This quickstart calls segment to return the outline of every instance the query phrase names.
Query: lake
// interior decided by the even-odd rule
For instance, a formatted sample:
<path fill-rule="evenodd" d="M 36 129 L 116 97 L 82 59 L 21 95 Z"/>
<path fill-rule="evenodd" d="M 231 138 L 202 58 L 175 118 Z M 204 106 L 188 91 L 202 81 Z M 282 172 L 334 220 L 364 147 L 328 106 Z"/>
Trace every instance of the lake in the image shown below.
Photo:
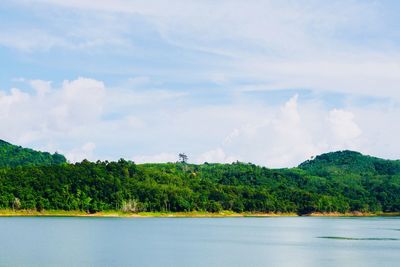
<path fill-rule="evenodd" d="M 224 218 L 64 218 L 42 217 L 2 217 L 0 221 L 0 266 L 171 266 L 175 267 L 184 266 L 306 266 L 400 266 L 400 217 L 333 218 L 323 217 Z"/>

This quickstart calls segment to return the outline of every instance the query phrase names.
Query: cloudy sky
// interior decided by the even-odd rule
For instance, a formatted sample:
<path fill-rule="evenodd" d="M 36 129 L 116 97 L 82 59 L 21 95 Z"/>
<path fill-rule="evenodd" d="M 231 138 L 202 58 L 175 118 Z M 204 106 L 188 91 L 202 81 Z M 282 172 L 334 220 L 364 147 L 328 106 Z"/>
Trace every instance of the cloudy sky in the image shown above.
<path fill-rule="evenodd" d="M 70 161 L 125 158 L 140 162 L 176 161 L 178 153 L 185 152 L 192 163 L 245 161 L 271 167 L 294 166 L 314 155 L 330 151 L 349 149 L 386 158 L 400 158 L 400 40 L 399 1 L 348 0 L 344 1 L 267 1 L 230 1 L 94 0 L 2 0 L 0 6 L 0 138 L 16 144 L 41 150 L 64 153 Z"/>

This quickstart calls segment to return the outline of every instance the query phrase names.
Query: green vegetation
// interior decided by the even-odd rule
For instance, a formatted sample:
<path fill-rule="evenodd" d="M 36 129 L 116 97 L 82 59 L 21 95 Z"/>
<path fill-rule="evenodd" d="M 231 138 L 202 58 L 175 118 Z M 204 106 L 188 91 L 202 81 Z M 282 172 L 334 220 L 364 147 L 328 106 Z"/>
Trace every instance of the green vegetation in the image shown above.
<path fill-rule="evenodd" d="M 183 161 L 177 163 L 155 164 L 137 164 L 122 159 L 117 162 L 90 162 L 86 160 L 75 164 L 67 164 L 64 157 L 56 154 L 51 157 L 53 161 L 38 160 L 40 153 L 20 148 L 21 154 L 15 153 L 12 158 L 5 157 L 5 152 L 0 155 L 1 166 L 0 171 L 0 210 L 34 210 L 38 211 L 49 210 L 75 211 L 88 213 L 114 211 L 118 214 L 140 213 L 144 214 L 167 214 L 173 212 L 185 212 L 197 214 L 217 213 L 224 211 L 228 214 L 243 213 L 287 213 L 307 214 L 315 212 L 328 213 L 338 213 L 361 212 L 365 213 L 400 212 L 400 162 L 380 159 L 363 155 L 356 152 L 346 151 L 324 154 L 302 164 L 298 168 L 286 169 L 270 169 L 247 163 L 217 164 L 206 163 L 201 165 L 189 164 Z M 31 157 L 21 156 L 29 152 Z"/>
<path fill-rule="evenodd" d="M 18 146 L 13 145 L 2 140 L 0 140 L 0 167 L 13 167 L 25 165 L 33 165 L 37 166 L 42 165 L 54 165 L 59 164 L 66 163 L 66 160 L 64 156 L 57 153 L 53 154 L 53 155 L 47 152 L 40 152 Z"/>

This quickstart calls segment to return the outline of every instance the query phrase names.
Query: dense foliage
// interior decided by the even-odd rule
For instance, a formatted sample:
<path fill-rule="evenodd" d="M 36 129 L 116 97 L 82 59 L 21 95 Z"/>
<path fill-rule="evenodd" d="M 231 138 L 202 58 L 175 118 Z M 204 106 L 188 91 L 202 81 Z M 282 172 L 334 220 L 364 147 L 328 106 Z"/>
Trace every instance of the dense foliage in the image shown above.
<path fill-rule="evenodd" d="M 47 152 L 41 152 L 13 145 L 2 140 L 0 140 L 0 167 L 14 167 L 24 165 L 50 165 L 61 164 L 67 162 L 64 156 L 57 153 L 53 154 L 53 155 Z"/>
<path fill-rule="evenodd" d="M 400 160 L 385 160 L 374 157 L 362 155 L 361 153 L 352 151 L 340 151 L 338 152 L 328 153 L 317 156 L 315 159 L 304 162 L 299 167 L 312 173 L 321 176 L 330 176 L 336 174 L 357 173 L 363 175 L 394 175 L 400 173 Z"/>
<path fill-rule="evenodd" d="M 27 209 L 36 209 L 81 210 L 91 212 L 106 210 L 121 210 L 134 212 L 143 211 L 204 211 L 217 212 L 223 210 L 229 210 L 237 212 L 295 212 L 301 214 L 313 212 L 385 211 L 389 212 L 400 211 L 400 162 L 384 160 L 363 155 L 356 152 L 347 151 L 324 154 L 302 164 L 298 168 L 274 170 L 246 163 L 192 165 L 186 163 L 146 164 L 138 165 L 132 162 L 121 160 L 117 162 L 94 162 L 85 161 L 74 164 L 57 164 L 66 161 L 61 155 L 41 156 L 30 150 L 20 149 L 21 155 L 17 153 L 11 158 L 0 157 L 3 166 L 16 166 L 0 168 L 0 208 Z"/>

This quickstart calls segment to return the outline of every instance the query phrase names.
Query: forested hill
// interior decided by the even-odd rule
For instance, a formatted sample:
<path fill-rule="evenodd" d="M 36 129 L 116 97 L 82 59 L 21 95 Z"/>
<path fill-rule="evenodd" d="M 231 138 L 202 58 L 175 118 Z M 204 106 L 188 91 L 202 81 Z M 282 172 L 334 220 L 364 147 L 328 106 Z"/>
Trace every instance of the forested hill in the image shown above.
<path fill-rule="evenodd" d="M 328 176 L 342 174 L 348 174 L 381 175 L 394 175 L 400 173 L 400 160 L 386 160 L 374 157 L 362 155 L 361 153 L 347 150 L 345 151 L 341 151 L 328 153 L 317 156 L 315 159 L 307 161 L 299 165 L 299 168 L 306 170 L 310 173 L 317 175 Z"/>
<path fill-rule="evenodd" d="M 121 159 L 117 162 L 90 162 L 86 160 L 73 164 L 57 164 L 66 161 L 62 156 L 42 153 L 13 146 L 5 142 L 2 146 L 0 157 L 1 166 L 19 166 L 14 168 L 0 166 L 0 209 L 73 210 L 92 212 L 111 210 L 121 210 L 127 212 L 149 211 L 158 212 L 199 211 L 218 212 L 224 210 L 239 212 L 294 212 L 300 214 L 306 214 L 314 212 L 400 212 L 400 174 L 399 161 L 390 161 L 363 155 L 357 152 L 345 151 L 324 154 L 303 163 L 298 168 L 284 169 L 270 169 L 249 163 L 215 164 L 206 163 L 198 165 L 181 162 L 160 164 L 139 164 Z"/>
<path fill-rule="evenodd" d="M 41 152 L 19 146 L 16 146 L 0 139 L 0 167 L 11 167 L 31 165 L 39 166 L 40 165 L 50 165 L 66 163 L 66 160 L 64 156 L 57 153 L 53 154 L 53 155 L 47 152 Z"/>

